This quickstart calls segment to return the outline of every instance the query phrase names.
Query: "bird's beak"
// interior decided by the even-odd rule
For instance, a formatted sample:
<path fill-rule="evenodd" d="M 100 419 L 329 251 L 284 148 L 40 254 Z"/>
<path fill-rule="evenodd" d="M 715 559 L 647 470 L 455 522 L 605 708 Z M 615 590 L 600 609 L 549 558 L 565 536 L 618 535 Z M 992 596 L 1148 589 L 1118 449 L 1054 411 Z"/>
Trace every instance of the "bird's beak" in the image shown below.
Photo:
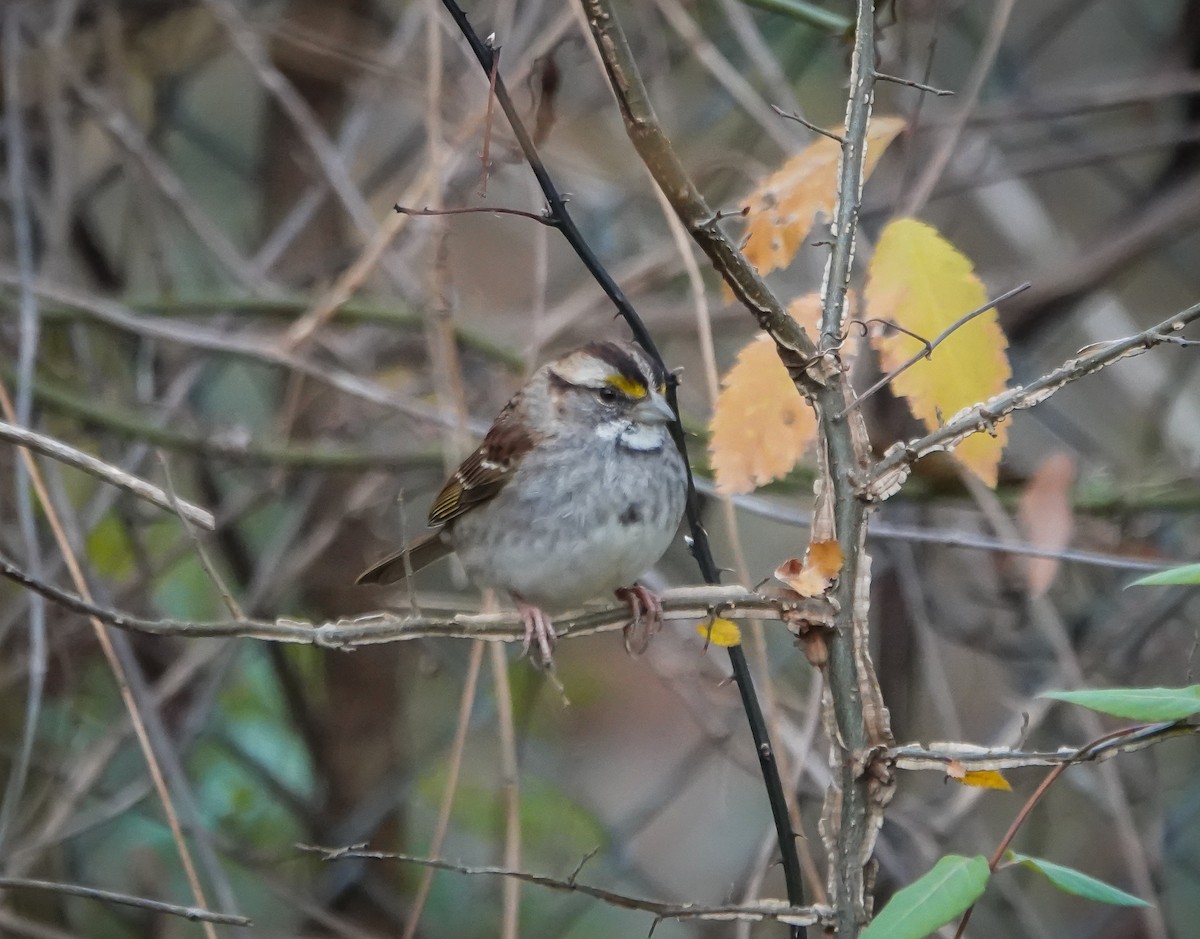
<path fill-rule="evenodd" d="M 653 391 L 649 395 L 637 404 L 633 410 L 632 415 L 636 422 L 646 424 L 668 424 L 675 420 L 675 414 L 663 395 Z"/>

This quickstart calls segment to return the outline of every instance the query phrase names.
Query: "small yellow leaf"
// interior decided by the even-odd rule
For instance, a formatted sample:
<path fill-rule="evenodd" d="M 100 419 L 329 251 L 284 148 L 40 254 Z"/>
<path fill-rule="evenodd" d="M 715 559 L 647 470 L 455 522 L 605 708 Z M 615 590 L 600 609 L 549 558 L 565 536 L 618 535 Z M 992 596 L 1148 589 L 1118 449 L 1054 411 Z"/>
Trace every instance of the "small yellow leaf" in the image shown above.
<path fill-rule="evenodd" d="M 987 301 L 984 285 L 973 272 L 971 262 L 931 226 L 911 218 L 892 220 L 881 234 L 869 270 L 864 296 L 869 316 L 892 322 L 929 340 Z M 906 399 L 910 412 L 931 431 L 956 412 L 986 400 L 1003 391 L 1012 372 L 1006 355 L 1007 343 L 994 310 L 986 311 L 959 328 L 937 347 L 930 358 L 918 361 L 892 381 L 892 391 Z M 960 443 L 953 454 L 990 486 L 995 486 L 1008 428 L 1003 423 L 996 425 L 995 434 L 977 433 Z M 923 348 L 919 340 L 887 328 L 871 338 L 885 372 L 893 371 Z"/>
<path fill-rule="evenodd" d="M 718 491 L 728 494 L 746 493 L 784 475 L 790 471 L 816 436 L 816 419 L 811 407 L 799 394 L 778 357 L 772 340 L 764 335 L 752 341 L 738 353 L 737 361 L 725 377 L 710 426 L 709 450 Z"/>
<path fill-rule="evenodd" d="M 814 542 L 810 545 L 803 562 L 793 558 L 784 562 L 775 569 L 774 577 L 804 597 L 814 597 L 825 593 L 840 571 L 844 560 L 840 544 L 835 540 Z"/>
<path fill-rule="evenodd" d="M 823 136 L 789 159 L 779 170 L 769 176 L 746 198 L 746 237 L 743 248 L 746 258 L 764 275 L 773 270 L 786 267 L 796 255 L 802 240 L 812 228 L 818 215 L 832 216 L 837 189 L 837 177 L 841 148 L 837 141 Z M 897 117 L 877 117 L 871 122 L 867 137 L 863 179 L 867 178 L 890 143 L 905 126 L 905 120 Z M 841 136 L 841 128 L 833 131 Z"/>
<path fill-rule="evenodd" d="M 697 631 L 707 642 L 724 647 L 738 646 L 741 642 L 741 635 L 739 627 L 733 622 L 725 618 L 717 617 L 708 622 L 702 623 L 697 626 Z"/>
<path fill-rule="evenodd" d="M 992 770 L 967 771 L 958 780 L 962 785 L 1006 791 L 1012 791 L 1011 786 L 1000 772 Z M 950 778 L 958 778 L 953 776 Z"/>

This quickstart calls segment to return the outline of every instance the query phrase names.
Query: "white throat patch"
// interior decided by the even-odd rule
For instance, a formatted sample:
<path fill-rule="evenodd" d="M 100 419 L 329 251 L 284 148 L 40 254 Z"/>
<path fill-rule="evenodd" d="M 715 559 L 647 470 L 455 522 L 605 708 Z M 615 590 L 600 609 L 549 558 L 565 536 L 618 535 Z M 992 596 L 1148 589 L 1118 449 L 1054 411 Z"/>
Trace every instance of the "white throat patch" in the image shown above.
<path fill-rule="evenodd" d="M 597 437 L 604 440 L 612 440 L 625 449 L 640 452 L 650 452 L 660 450 L 666 442 L 665 428 L 661 425 L 641 425 L 625 420 L 616 420 L 602 423 L 596 429 Z"/>

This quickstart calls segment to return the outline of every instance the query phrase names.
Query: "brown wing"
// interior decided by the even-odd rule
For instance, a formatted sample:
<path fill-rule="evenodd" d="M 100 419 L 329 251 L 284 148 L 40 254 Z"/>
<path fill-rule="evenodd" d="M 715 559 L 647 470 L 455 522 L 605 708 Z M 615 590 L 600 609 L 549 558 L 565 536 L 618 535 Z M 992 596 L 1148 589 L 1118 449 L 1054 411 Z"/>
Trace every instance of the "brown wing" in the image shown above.
<path fill-rule="evenodd" d="M 438 494 L 428 515 L 428 525 L 434 526 L 446 523 L 495 496 L 512 476 L 522 456 L 534 446 L 535 441 L 530 431 L 515 419 L 516 399 L 501 412 L 478 448 L 460 464 Z"/>

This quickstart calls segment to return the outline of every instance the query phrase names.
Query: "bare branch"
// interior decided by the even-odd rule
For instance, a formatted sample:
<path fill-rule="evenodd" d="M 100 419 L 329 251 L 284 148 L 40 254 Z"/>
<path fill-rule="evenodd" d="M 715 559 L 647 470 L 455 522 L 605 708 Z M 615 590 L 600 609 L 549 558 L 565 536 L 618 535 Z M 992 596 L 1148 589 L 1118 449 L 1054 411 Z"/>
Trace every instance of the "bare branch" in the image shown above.
<path fill-rule="evenodd" d="M 755 904 L 704 907 L 694 904 L 679 904 L 629 896 L 578 882 L 574 877 L 564 880 L 503 867 L 461 865 L 442 860 L 397 853 L 367 850 L 360 846 L 333 848 L 302 844 L 297 848 L 318 854 L 326 861 L 349 859 L 393 860 L 471 876 L 496 876 L 514 879 L 555 890 L 582 894 L 616 907 L 653 914 L 658 919 L 714 921 L 775 921 L 796 926 L 824 925 L 831 921 L 832 912 L 827 907 L 794 907 L 782 902 L 761 901 Z"/>
<path fill-rule="evenodd" d="M 0 439 L 37 452 L 90 474 L 170 512 L 176 511 L 169 494 L 158 486 L 46 435 L 0 420 Z M 210 531 L 215 529 L 215 518 L 211 512 L 180 498 L 177 510 L 188 519 Z"/>
<path fill-rule="evenodd" d="M 379 612 L 322 623 L 284 617 L 272 621 L 249 618 L 202 622 L 142 618 L 123 611 L 102 607 L 80 596 L 29 576 L 5 556 L 0 555 L 0 575 L 36 592 L 66 608 L 126 631 L 187 638 L 240 637 L 341 649 L 387 642 L 434 638 L 466 638 L 502 642 L 523 642 L 525 626 L 514 614 L 457 614 L 446 618 Z M 747 619 L 798 620 L 821 624 L 829 622 L 833 610 L 823 598 L 784 600 L 765 596 L 739 586 L 681 587 L 663 593 L 664 619 L 699 621 L 714 615 L 737 620 Z M 628 606 L 623 604 L 603 610 L 561 617 L 554 624 L 560 639 L 623 629 L 629 617 Z"/>
<path fill-rule="evenodd" d="M 843 137 L 817 125 L 801 116 L 797 113 L 789 113 L 772 103 L 771 109 L 777 114 L 783 118 L 797 122 L 811 131 L 835 141 L 840 144 L 843 143 Z"/>
<path fill-rule="evenodd" d="M 1004 301 L 1030 288 L 1031 284 L 1027 282 L 1009 290 L 956 320 L 931 341 L 924 341 L 924 348 L 883 377 L 859 396 L 836 417 L 840 418 L 860 405 L 878 391 L 893 381 L 901 374 L 920 360 L 930 358 L 935 348 L 970 321 Z"/>
<path fill-rule="evenodd" d="M 1052 371 L 1024 386 L 1019 386 L 956 414 L 939 429 L 921 438 L 893 444 L 863 480 L 860 490 L 867 500 L 883 500 L 896 492 L 910 473 L 912 464 L 922 457 L 934 452 L 951 450 L 965 438 L 975 433 L 988 430 L 1011 412 L 1034 407 L 1070 383 L 1107 367 L 1124 358 L 1137 354 L 1164 343 L 1191 344 L 1179 335 L 1180 331 L 1200 317 L 1200 303 L 1191 307 L 1136 335 L 1090 347 Z"/>
<path fill-rule="evenodd" d="M 877 71 L 875 71 L 875 79 L 914 88 L 938 96 L 952 96 L 956 93 L 951 90 L 938 88 L 930 85 Z"/>
<path fill-rule="evenodd" d="M 240 926 L 251 926 L 253 921 L 241 915 L 219 913 L 192 906 L 184 906 L 102 889 L 86 887 L 81 885 L 23 878 L 0 877 L 0 889 L 19 889 L 40 890 L 140 908 L 154 912 L 177 916 L 193 921 Z"/>
<path fill-rule="evenodd" d="M 393 210 L 400 214 L 409 216 L 432 217 L 473 214 L 505 215 L 523 218 L 537 222 L 548 227 L 557 227 L 557 221 L 543 213 L 540 214 L 522 210 L 498 207 L 469 207 L 434 209 L 427 208 L 415 209 L 403 206 L 398 203 L 393 206 Z"/>
<path fill-rule="evenodd" d="M 1024 768 L 1056 766 L 1064 763 L 1099 762 L 1121 753 L 1135 752 L 1165 740 L 1200 734 L 1200 725 L 1181 722 L 1164 722 L 1154 724 L 1138 725 L 1112 735 L 1101 743 L 1083 747 L 1062 747 L 1052 751 L 1025 751 L 1015 748 L 991 748 L 957 742 L 935 743 L 929 745 L 913 744 L 891 748 L 886 755 L 898 769 L 920 771 L 930 770 L 944 772 L 950 763 L 961 764 L 971 771 L 999 771 Z"/>

